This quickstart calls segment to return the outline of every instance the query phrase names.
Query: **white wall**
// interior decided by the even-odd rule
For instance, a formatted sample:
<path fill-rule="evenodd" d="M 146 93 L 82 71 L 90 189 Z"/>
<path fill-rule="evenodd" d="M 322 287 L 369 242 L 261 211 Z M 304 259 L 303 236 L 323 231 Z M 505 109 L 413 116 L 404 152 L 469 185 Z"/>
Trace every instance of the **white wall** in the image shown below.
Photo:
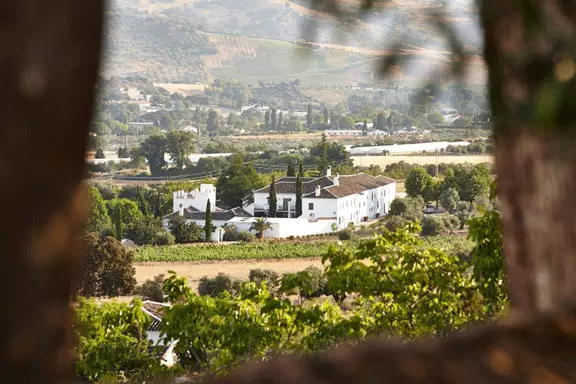
<path fill-rule="evenodd" d="M 269 193 L 254 193 L 254 206 L 249 209 L 256 209 L 268 211 L 269 209 L 268 205 L 268 201 Z M 292 200 L 289 205 L 291 211 L 296 209 L 296 194 L 277 193 L 277 210 L 281 210 L 283 207 L 283 198 L 291 198 Z"/>
<path fill-rule="evenodd" d="M 330 233 L 332 232 L 332 224 L 336 222 L 335 220 L 318 220 L 312 221 L 302 218 L 297 219 L 279 218 L 268 218 L 267 220 L 271 225 L 271 229 L 265 231 L 264 236 L 266 238 L 286 238 L 292 236 L 301 236 Z M 234 218 L 228 223 L 235 225 L 238 231 L 248 231 L 255 220 L 254 218 Z"/>
<path fill-rule="evenodd" d="M 217 228 L 223 226 L 229 221 L 221 220 L 213 220 L 212 225 Z M 203 228 L 205 225 L 205 219 L 197 220 L 188 220 L 187 218 L 186 223 L 194 222 L 198 225 Z M 163 219 L 162 221 L 162 225 L 165 230 L 169 230 L 169 226 L 168 225 L 169 219 Z"/>
<path fill-rule="evenodd" d="M 183 191 L 175 191 L 173 197 L 173 212 L 180 210 L 180 204 L 185 208 L 191 206 L 203 212 L 206 210 L 208 200 L 210 200 L 212 211 L 214 211 L 216 207 L 216 188 L 210 184 L 201 184 L 200 188 L 189 192 Z"/>
<path fill-rule="evenodd" d="M 303 200 L 302 214 L 301 218 L 333 218 L 337 217 L 337 213 L 336 209 L 337 203 L 337 199 L 311 198 L 304 197 Z M 310 204 L 313 204 L 313 210 L 310 209 Z"/>

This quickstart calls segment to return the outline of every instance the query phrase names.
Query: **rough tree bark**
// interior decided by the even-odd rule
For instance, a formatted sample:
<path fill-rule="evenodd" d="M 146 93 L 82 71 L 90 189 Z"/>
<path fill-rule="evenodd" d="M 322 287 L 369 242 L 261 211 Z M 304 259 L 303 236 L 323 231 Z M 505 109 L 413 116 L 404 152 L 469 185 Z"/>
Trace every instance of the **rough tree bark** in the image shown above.
<path fill-rule="evenodd" d="M 499 197 L 501 202 L 505 254 L 509 279 L 509 293 L 512 307 L 526 313 L 553 310 L 576 303 L 576 194 L 576 125 L 574 76 L 576 69 L 574 62 L 576 5 L 571 1 L 562 2 L 501 0 L 484 0 L 481 7 L 482 23 L 485 28 L 485 58 L 488 65 Z"/>
<path fill-rule="evenodd" d="M 81 185 L 92 102 L 99 61 L 103 10 L 102 0 L 78 0 L 24 1 L 0 0 L 0 189 L 2 196 L 2 219 L 0 223 L 0 248 L 1 252 L 0 285 L 3 309 L 0 313 L 0 328 L 5 331 L 0 348 L 0 383 L 61 383 L 70 377 L 73 360 L 71 352 L 72 342 L 70 299 L 81 253 L 75 240 L 86 218 L 86 202 Z"/>

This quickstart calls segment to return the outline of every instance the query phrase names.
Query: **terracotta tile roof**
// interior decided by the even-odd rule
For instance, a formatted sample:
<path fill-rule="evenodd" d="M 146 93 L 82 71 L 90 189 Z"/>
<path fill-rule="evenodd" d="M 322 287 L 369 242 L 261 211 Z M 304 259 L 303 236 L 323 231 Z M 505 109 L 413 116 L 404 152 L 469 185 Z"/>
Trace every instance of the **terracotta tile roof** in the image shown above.
<path fill-rule="evenodd" d="M 303 195 L 314 192 L 316 190 L 316 186 L 319 185 L 323 188 L 329 186 L 333 185 L 333 181 L 327 176 L 323 176 L 316 178 L 302 178 L 303 188 Z M 284 177 L 276 180 L 276 192 L 279 193 L 292 194 L 296 194 L 296 177 Z M 270 186 L 267 186 L 255 191 L 255 193 L 262 193 L 269 194 L 270 190 Z"/>
<path fill-rule="evenodd" d="M 302 196 L 308 198 L 339 198 L 360 193 L 393 183 L 395 180 L 382 176 L 376 177 L 366 174 L 361 173 L 356 175 L 344 175 L 339 177 L 339 185 L 328 186 L 328 187 L 322 189 L 320 195 L 316 196 L 315 191 Z"/>

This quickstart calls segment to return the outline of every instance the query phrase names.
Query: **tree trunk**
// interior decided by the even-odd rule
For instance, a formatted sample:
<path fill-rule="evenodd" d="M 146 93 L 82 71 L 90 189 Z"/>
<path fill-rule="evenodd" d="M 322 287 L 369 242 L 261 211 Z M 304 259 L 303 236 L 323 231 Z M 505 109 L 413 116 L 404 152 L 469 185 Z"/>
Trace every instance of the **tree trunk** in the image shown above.
<path fill-rule="evenodd" d="M 73 282 L 77 279 L 81 254 L 77 239 L 87 215 L 87 198 L 81 185 L 100 51 L 102 15 L 102 0 L 73 0 L 27 1 L 0 0 L 0 148 L 0 189 L 2 193 L 2 219 L 0 223 L 0 253 L 2 260 L 0 271 L 0 289 L 3 309 L 0 313 L 0 328 L 5 331 L 0 347 L 0 383 L 61 383 L 70 378 L 73 366 L 70 296 L 76 291 Z"/>
<path fill-rule="evenodd" d="M 570 51 L 575 30 L 574 9 L 560 9 L 556 2 L 518 2 L 514 0 L 484 0 L 481 12 L 485 33 L 485 56 L 489 70 L 490 94 L 493 117 L 496 165 L 498 177 L 498 191 L 501 204 L 504 244 L 509 280 L 509 293 L 513 308 L 526 312 L 550 311 L 576 302 L 576 184 L 576 115 L 573 111 L 574 101 L 574 64 L 566 52 Z"/>

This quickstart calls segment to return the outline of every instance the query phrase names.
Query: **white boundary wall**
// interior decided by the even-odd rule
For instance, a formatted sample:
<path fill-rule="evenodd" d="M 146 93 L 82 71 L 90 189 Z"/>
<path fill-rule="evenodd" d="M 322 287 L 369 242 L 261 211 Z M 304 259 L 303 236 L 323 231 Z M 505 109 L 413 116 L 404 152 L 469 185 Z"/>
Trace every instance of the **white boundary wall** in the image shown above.
<path fill-rule="evenodd" d="M 333 232 L 332 228 L 332 224 L 337 224 L 336 220 L 331 220 L 319 219 L 315 221 L 301 218 L 267 218 L 266 220 L 270 223 L 272 228 L 264 232 L 264 238 L 286 238 L 292 236 L 301 236 L 325 234 Z M 246 218 L 236 217 L 227 222 L 231 225 L 235 225 L 238 231 L 248 231 L 256 218 Z"/>

